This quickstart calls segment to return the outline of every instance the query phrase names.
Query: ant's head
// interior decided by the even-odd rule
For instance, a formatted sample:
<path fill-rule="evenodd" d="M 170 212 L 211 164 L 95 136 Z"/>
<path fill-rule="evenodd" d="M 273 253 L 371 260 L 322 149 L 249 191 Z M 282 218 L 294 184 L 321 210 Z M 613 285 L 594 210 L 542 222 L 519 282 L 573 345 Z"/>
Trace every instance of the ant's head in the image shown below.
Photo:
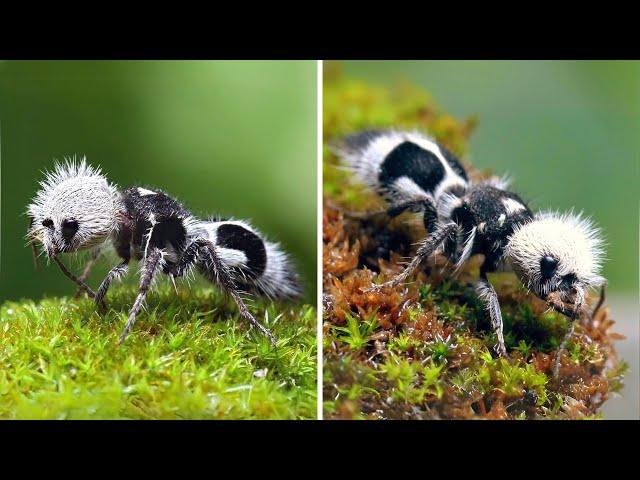
<path fill-rule="evenodd" d="M 562 302 L 573 304 L 576 309 L 583 304 L 586 289 L 604 284 L 605 279 L 599 274 L 604 255 L 603 242 L 599 231 L 590 220 L 579 215 L 550 212 L 536 215 L 535 219 L 516 228 L 510 237 L 506 252 L 515 271 L 525 286 L 542 299 L 547 299 L 551 293 L 559 297 Z"/>
<path fill-rule="evenodd" d="M 40 188 L 27 209 L 27 213 L 30 218 L 30 224 L 27 236 L 30 242 L 39 242 L 48 257 L 63 253 L 73 252 L 94 246 L 105 240 L 116 227 L 119 196 L 115 186 L 110 184 L 98 169 L 87 164 L 84 156 L 79 163 L 74 159 L 66 159 L 65 163 L 56 163 L 53 171 L 45 173 L 45 179 L 40 182 Z"/>

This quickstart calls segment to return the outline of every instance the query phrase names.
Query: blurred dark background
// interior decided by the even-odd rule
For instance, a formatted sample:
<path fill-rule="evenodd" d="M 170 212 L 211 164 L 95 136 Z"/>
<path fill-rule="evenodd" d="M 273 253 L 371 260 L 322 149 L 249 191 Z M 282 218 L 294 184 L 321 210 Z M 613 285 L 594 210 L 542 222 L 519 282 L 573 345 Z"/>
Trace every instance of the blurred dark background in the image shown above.
<path fill-rule="evenodd" d="M 640 334 L 638 286 L 638 251 L 640 172 L 640 61 L 356 61 L 340 63 L 344 74 L 370 82 L 391 85 L 399 81 L 407 81 L 428 90 L 445 111 L 459 118 L 476 116 L 479 123 L 470 141 L 470 159 L 476 167 L 489 169 L 498 174 L 509 173 L 513 179 L 512 187 L 536 209 L 582 210 L 594 219 L 603 230 L 608 245 L 604 273 L 608 281 L 608 304 L 616 323 L 614 330 L 625 335 L 626 339 L 617 343 L 618 353 L 631 365 L 622 395 L 605 403 L 604 416 L 609 419 L 640 418 L 639 381 Z"/>
<path fill-rule="evenodd" d="M 123 186 L 139 183 L 163 188 L 186 204 L 197 215 L 219 214 L 249 220 L 272 240 L 279 241 L 292 256 L 304 279 L 307 302 L 316 302 L 316 62 L 232 61 L 228 62 L 172 61 L 38 62 L 0 61 L 1 195 L 0 300 L 73 293 L 72 284 L 51 264 L 35 272 L 24 238 L 27 226 L 26 205 L 35 193 L 42 170 L 51 167 L 53 159 L 75 154 L 87 156 L 88 162 L 101 165 L 111 181 Z M 109 265 L 104 264 L 91 275 L 90 284 L 97 286 Z M 80 264 L 69 261 L 77 270 Z"/>

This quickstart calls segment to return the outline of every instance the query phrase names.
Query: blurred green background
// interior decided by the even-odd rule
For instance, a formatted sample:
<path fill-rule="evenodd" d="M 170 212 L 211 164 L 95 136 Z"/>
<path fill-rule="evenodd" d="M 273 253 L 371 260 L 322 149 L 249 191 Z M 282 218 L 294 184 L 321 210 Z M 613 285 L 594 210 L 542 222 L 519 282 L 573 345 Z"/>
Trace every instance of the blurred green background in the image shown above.
<path fill-rule="evenodd" d="M 589 61 L 352 61 L 340 63 L 345 75 L 374 83 L 391 84 L 398 81 L 407 81 L 427 89 L 445 111 L 459 118 L 476 116 L 479 124 L 470 141 L 470 159 L 476 167 L 490 169 L 498 174 L 509 173 L 513 179 L 513 186 L 536 209 L 584 210 L 602 227 L 608 244 L 604 273 L 609 281 L 609 291 L 638 294 L 638 217 L 640 146 L 640 62 Z"/>
<path fill-rule="evenodd" d="M 54 158 L 75 154 L 86 155 L 90 162 L 101 165 L 111 181 L 123 187 L 138 183 L 166 189 L 199 215 L 218 214 L 248 219 L 271 239 L 279 241 L 292 256 L 304 278 L 306 302 L 316 301 L 316 61 L 179 61 L 32 62 L 0 61 L 1 181 L 1 223 L 0 300 L 73 293 L 73 287 L 52 264 L 36 273 L 24 237 L 28 223 L 24 211 L 42 176 L 40 171 L 51 166 Z M 109 264 L 93 272 L 89 283 L 97 286 Z"/>

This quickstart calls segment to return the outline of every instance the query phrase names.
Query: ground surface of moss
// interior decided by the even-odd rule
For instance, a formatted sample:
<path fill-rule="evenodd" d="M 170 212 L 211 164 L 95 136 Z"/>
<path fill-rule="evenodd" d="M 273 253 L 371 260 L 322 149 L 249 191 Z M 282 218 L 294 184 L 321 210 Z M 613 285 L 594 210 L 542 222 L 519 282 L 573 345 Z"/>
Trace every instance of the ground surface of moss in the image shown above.
<path fill-rule="evenodd" d="M 236 317 L 235 306 L 210 287 L 196 285 L 191 288 L 180 288 L 177 294 L 170 285 L 162 285 L 148 296 L 147 309 L 139 315 L 136 325 L 123 346 L 117 347 L 117 341 L 136 293 L 133 286 L 114 287 L 107 297 L 110 309 L 106 315 L 100 316 L 89 299 L 48 298 L 41 301 L 6 302 L 0 308 L 0 419 L 295 419 L 316 417 L 316 312 L 314 307 L 256 303 L 251 309 L 258 318 L 273 331 L 278 340 L 275 348 L 262 336 Z"/>
<path fill-rule="evenodd" d="M 336 64 L 329 64 L 325 76 L 324 99 L 324 214 L 323 218 L 324 366 L 324 418 L 371 419 L 491 418 L 500 419 L 549 418 L 593 418 L 612 392 L 619 390 L 626 365 L 618 359 L 612 342 L 616 339 L 606 305 L 592 318 L 582 319 L 562 356 L 559 380 L 551 374 L 557 350 L 567 328 L 567 320 L 525 291 L 512 273 L 495 274 L 490 277 L 498 292 L 504 319 L 506 343 L 511 360 L 497 358 L 492 348 L 497 343 L 487 317 L 473 289 L 481 258 L 475 258 L 455 276 L 444 258 L 431 258 L 409 283 L 377 293 L 364 292 L 373 283 L 381 283 L 401 271 L 404 263 L 415 251 L 413 244 L 426 234 L 419 218 L 406 214 L 390 222 L 384 216 L 364 221 L 343 215 L 347 210 L 374 211 L 381 209 L 381 201 L 351 180 L 349 173 L 340 167 L 329 146 L 346 134 L 366 129 L 390 127 L 425 130 L 462 158 L 473 180 L 488 176 L 487 172 L 475 171 L 465 159 L 467 141 L 476 120 L 458 121 L 441 111 L 426 92 L 401 83 L 391 90 L 342 77 Z"/>

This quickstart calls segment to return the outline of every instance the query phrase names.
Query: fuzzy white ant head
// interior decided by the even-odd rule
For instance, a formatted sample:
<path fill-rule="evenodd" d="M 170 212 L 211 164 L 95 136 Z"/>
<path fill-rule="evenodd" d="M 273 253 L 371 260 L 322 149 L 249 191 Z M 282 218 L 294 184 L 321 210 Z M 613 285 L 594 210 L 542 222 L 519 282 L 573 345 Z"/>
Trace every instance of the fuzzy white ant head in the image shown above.
<path fill-rule="evenodd" d="M 591 220 L 579 214 L 551 212 L 539 213 L 532 221 L 516 228 L 510 237 L 505 252 L 517 274 L 525 286 L 533 291 L 543 299 L 553 292 L 559 293 L 562 299 L 577 305 L 583 302 L 585 289 L 602 285 L 606 280 L 599 274 L 604 256 L 604 243 L 599 229 L 595 227 Z"/>
<path fill-rule="evenodd" d="M 94 246 L 106 240 L 117 227 L 117 213 L 120 207 L 119 194 L 115 185 L 110 184 L 99 169 L 87 164 L 84 156 L 78 163 L 74 157 L 65 159 L 64 163 L 56 162 L 53 171 L 45 172 L 45 179 L 40 182 L 40 188 L 28 207 L 27 212 L 31 222 L 28 234 L 30 241 L 37 241 L 41 243 L 45 253 L 50 257 L 60 253 L 74 252 Z"/>

